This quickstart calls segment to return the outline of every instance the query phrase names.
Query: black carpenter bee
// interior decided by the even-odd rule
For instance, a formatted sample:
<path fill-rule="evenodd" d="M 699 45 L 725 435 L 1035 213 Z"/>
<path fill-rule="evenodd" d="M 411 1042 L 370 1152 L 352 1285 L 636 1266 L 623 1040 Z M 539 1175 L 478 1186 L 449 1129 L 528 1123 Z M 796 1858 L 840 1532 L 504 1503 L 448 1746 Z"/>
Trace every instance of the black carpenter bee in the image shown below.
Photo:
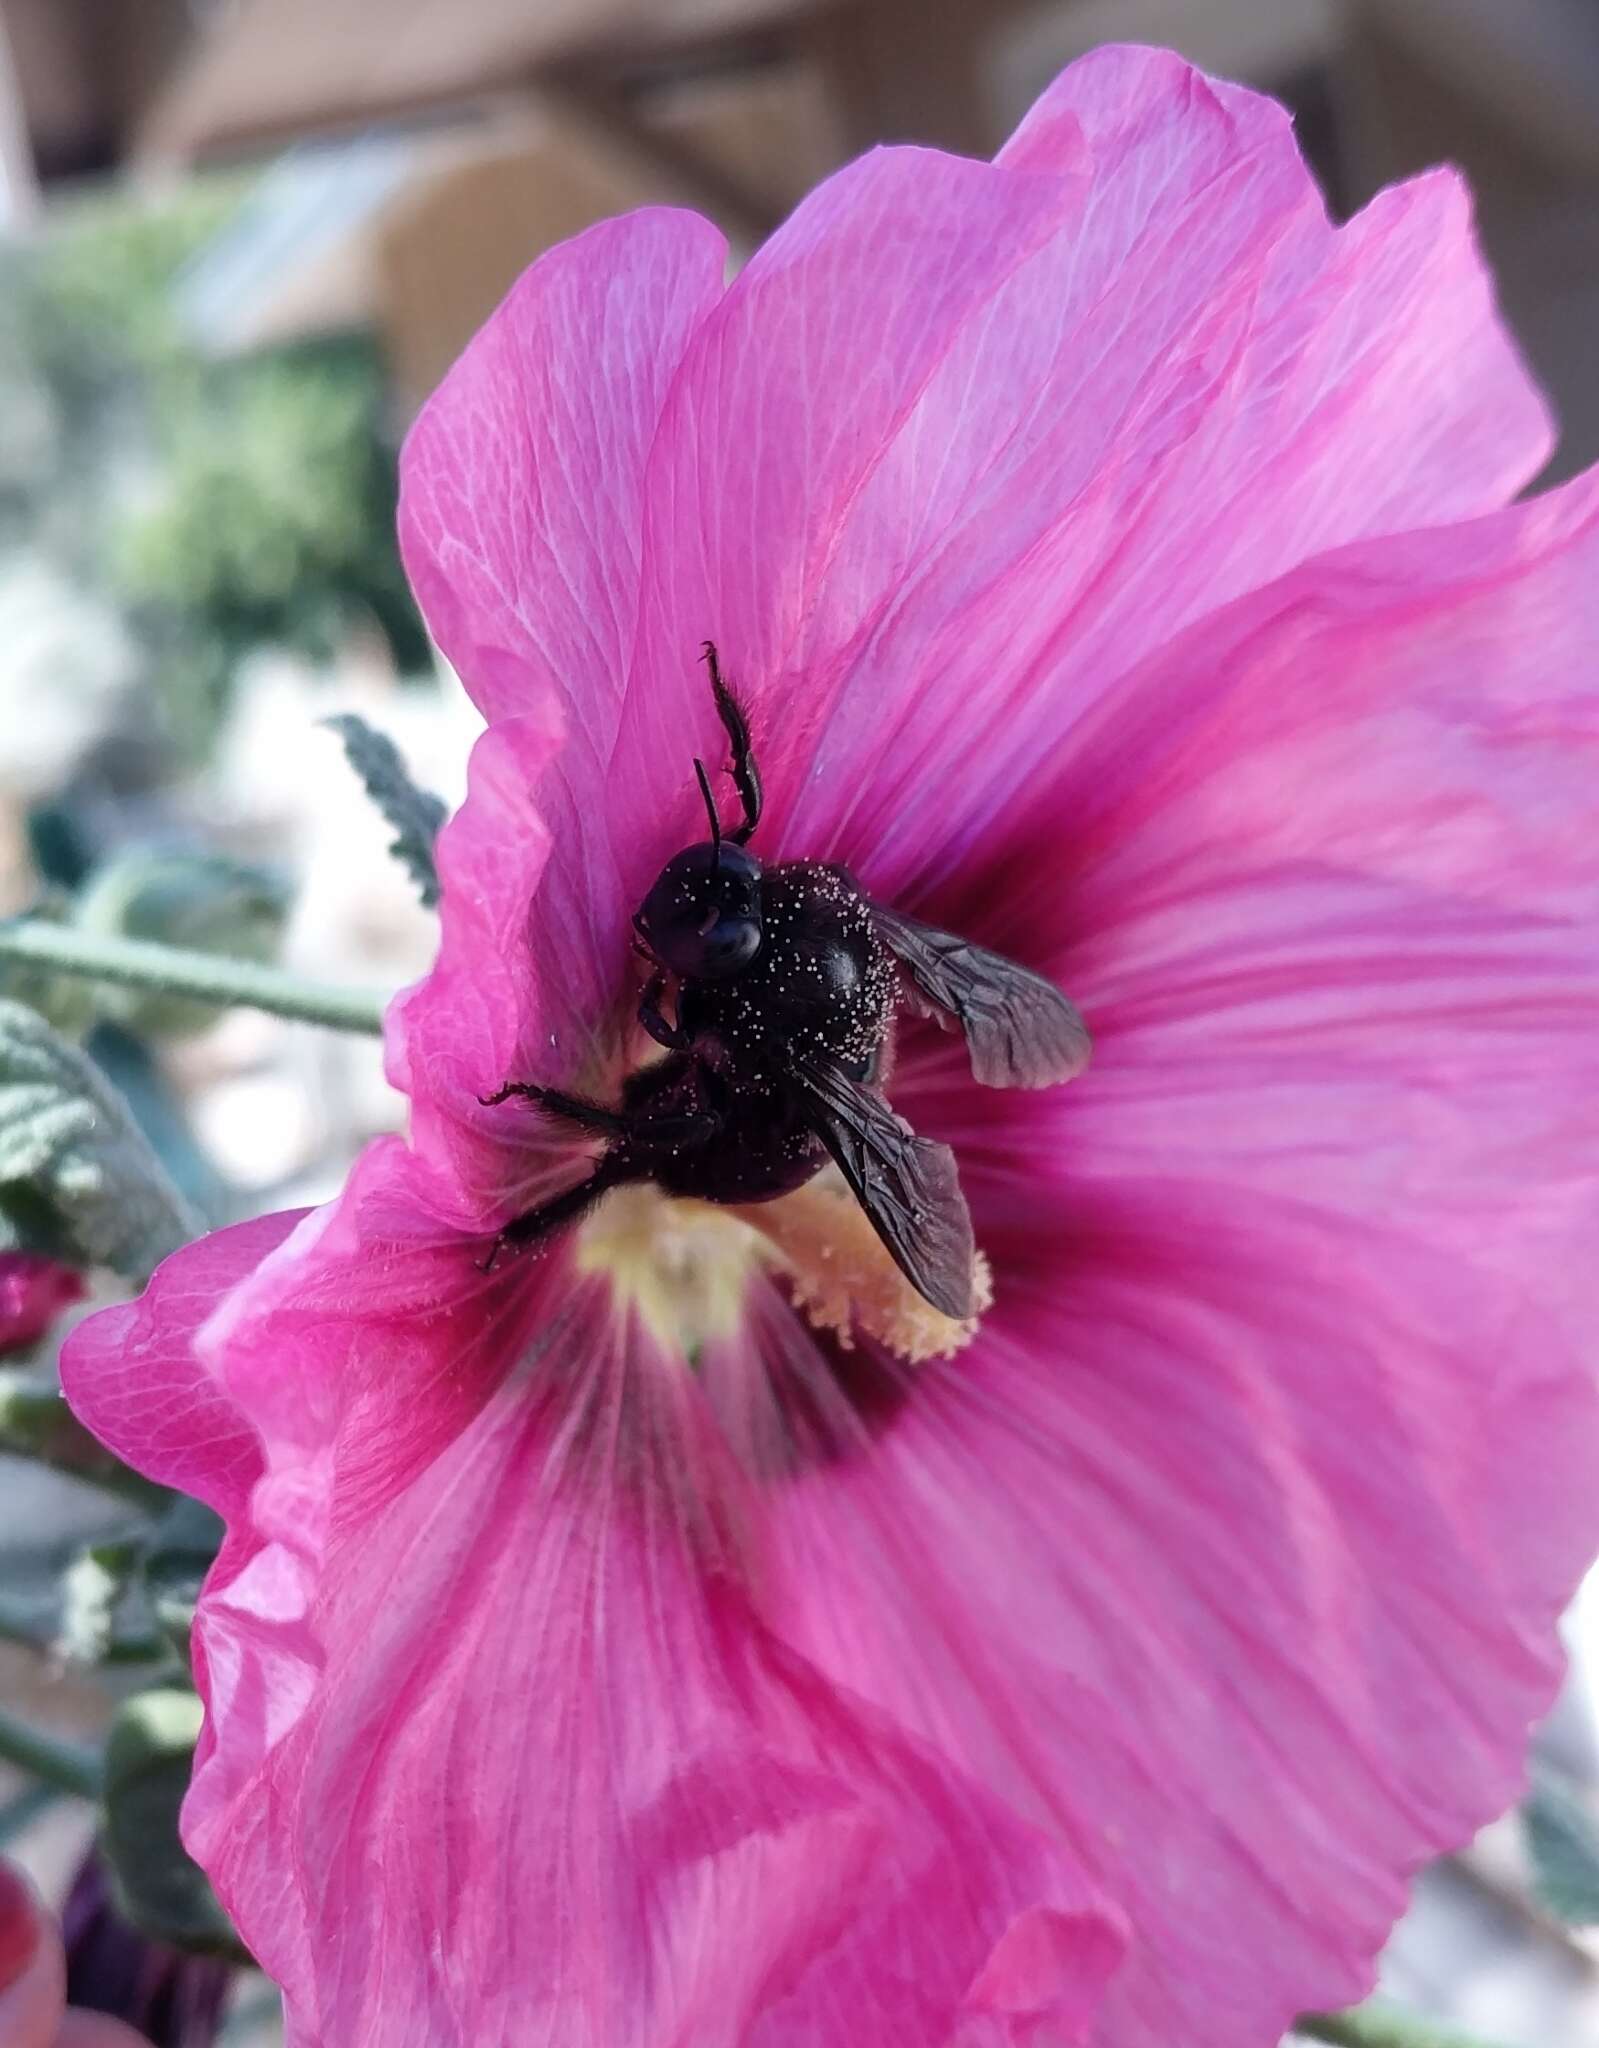
<path fill-rule="evenodd" d="M 1090 1037 L 1078 1012 L 1051 983 L 1007 959 L 869 900 L 843 866 L 799 859 L 765 867 L 747 848 L 762 815 L 762 788 L 746 716 L 720 673 L 715 646 L 707 641 L 703 655 L 731 750 L 730 772 L 743 809 L 739 827 L 724 833 L 705 764 L 694 761 L 712 835 L 671 858 L 632 920 L 651 970 L 637 1019 L 667 1054 L 627 1076 L 618 1108 L 534 1083 L 509 1082 L 484 1103 L 518 1096 L 606 1141 L 587 1179 L 507 1223 L 494 1251 L 536 1242 L 621 1183 L 649 1181 L 671 1194 L 726 1204 L 760 1203 L 793 1191 L 833 1160 L 905 1277 L 933 1307 L 958 1320 L 973 1312 L 973 1233 L 951 1148 L 916 1135 L 890 1106 L 877 1085 L 898 999 L 964 1032 L 975 1078 L 987 1086 L 1036 1088 L 1071 1079 L 1089 1061 Z M 675 1022 L 663 1010 L 669 983 L 675 985 Z"/>

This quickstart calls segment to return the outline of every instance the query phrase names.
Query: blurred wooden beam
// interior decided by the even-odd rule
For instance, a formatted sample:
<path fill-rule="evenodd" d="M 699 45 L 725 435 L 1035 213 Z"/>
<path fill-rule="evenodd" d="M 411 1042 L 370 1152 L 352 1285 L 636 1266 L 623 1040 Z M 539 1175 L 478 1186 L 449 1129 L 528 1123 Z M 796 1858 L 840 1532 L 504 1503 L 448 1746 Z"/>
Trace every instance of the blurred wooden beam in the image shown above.
<path fill-rule="evenodd" d="M 540 84 L 557 69 L 585 64 L 612 69 L 742 40 L 809 8 L 816 0 L 241 0 L 198 34 L 144 128 L 140 153 L 164 160 L 193 160 L 266 148 L 294 137 L 412 119 L 431 111 L 462 108 L 510 90 Z"/>
<path fill-rule="evenodd" d="M 753 249 L 777 225 L 777 217 L 751 188 L 697 147 L 692 136 L 661 129 L 644 118 L 637 96 L 604 78 L 573 66 L 546 72 L 540 83 L 539 99 L 556 112 L 568 130 L 614 160 L 643 193 L 654 192 L 704 212 L 717 222 L 733 242 Z"/>
<path fill-rule="evenodd" d="M 26 227 L 36 215 L 39 199 L 37 172 L 12 50 L 10 31 L 4 12 L 0 10 L 0 230 L 11 232 Z"/>
<path fill-rule="evenodd" d="M 1559 172 L 1599 177 L 1599 7 L 1591 0 L 1353 0 L 1349 13 L 1404 50 L 1417 63 L 1513 131 L 1521 148 Z"/>
<path fill-rule="evenodd" d="M 848 156 L 882 142 L 913 142 L 976 156 L 989 156 L 998 144 L 997 115 L 989 93 L 988 55 L 1005 16 L 1019 11 L 1023 0 L 990 0 L 980 7 L 974 0 L 844 0 L 817 13 L 802 29 L 805 48 L 822 67 L 842 123 Z"/>
<path fill-rule="evenodd" d="M 1599 459 L 1599 382 L 1594 377 L 1593 336 L 1599 329 L 1599 112 L 1577 121 L 1589 87 L 1578 37 L 1569 47 L 1571 76 L 1563 88 L 1565 117 L 1557 117 L 1555 84 L 1542 91 L 1533 83 L 1537 64 L 1549 60 L 1548 46 L 1531 32 L 1516 64 L 1494 62 L 1493 18 L 1476 10 L 1478 0 L 1413 0 L 1396 9 L 1379 0 L 1353 5 L 1338 60 L 1339 150 L 1356 204 L 1384 185 L 1444 161 L 1461 168 L 1473 189 L 1477 230 L 1494 274 L 1499 305 L 1553 404 L 1561 429 L 1559 449 L 1541 482 L 1557 481 Z M 1561 8 L 1542 15 L 1545 35 L 1570 22 Z M 1599 9 L 1593 10 L 1592 40 L 1599 40 Z M 1529 24 L 1541 0 L 1528 0 Z M 1444 34 L 1446 16 L 1457 34 Z"/>

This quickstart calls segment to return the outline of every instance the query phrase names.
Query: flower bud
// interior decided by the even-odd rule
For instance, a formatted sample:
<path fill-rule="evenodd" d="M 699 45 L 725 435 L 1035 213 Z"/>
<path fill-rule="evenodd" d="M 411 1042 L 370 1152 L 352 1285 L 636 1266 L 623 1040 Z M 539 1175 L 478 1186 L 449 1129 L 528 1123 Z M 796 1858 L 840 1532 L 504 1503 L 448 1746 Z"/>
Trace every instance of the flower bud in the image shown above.
<path fill-rule="evenodd" d="M 79 1272 L 59 1261 L 39 1253 L 0 1250 L 0 1358 L 29 1349 L 45 1334 L 62 1310 L 85 1294 L 85 1284 Z"/>

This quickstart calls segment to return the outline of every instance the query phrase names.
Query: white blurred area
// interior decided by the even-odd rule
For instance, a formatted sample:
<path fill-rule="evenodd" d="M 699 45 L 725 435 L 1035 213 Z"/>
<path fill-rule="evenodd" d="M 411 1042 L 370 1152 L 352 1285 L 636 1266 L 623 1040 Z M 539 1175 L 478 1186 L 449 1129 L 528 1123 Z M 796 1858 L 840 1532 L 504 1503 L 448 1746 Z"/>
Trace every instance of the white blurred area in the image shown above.
<path fill-rule="evenodd" d="M 1382 1991 L 1411 2008 L 1453 2019 L 1486 2041 L 1512 2048 L 1592 2048 L 1599 2040 L 1599 1929 L 1565 1927 L 1538 1905 L 1523 1829 L 1513 1814 L 1488 1826 L 1468 1850 L 1420 1875 L 1410 1911 L 1392 1938 L 1383 1966 Z M 1572 1668 L 1559 1703 L 1537 1737 L 1537 1753 L 1592 1796 L 1595 1785 L 1599 1658 L 1599 1573 L 1590 1573 L 1564 1625 Z"/>
<path fill-rule="evenodd" d="M 436 941 L 436 915 L 423 909 L 411 878 L 388 850 L 393 833 L 362 792 L 326 719 L 352 711 L 394 740 L 416 780 L 455 807 L 465 790 L 467 754 L 482 723 L 451 676 L 434 687 L 401 687 L 371 640 L 355 644 L 332 673 L 319 673 L 287 656 L 264 651 L 246 663 L 213 763 L 193 791 L 195 814 L 230 851 L 289 868 L 297 887 L 282 950 L 282 965 L 311 979 L 397 990 L 426 972 Z M 377 1042 L 239 1010 L 174 1055 L 176 1072 L 193 1102 L 197 1135 L 225 1176 L 260 1208 L 320 1201 L 335 1191 L 351 1156 L 369 1136 L 401 1126 L 403 1102 L 386 1083 Z"/>
<path fill-rule="evenodd" d="M 47 561 L 19 550 L 0 560 L 0 648 L 4 649 L 0 678 L 0 800 L 14 825 L 20 809 L 60 787 L 92 746 L 107 734 L 130 693 L 137 663 L 127 627 L 111 608 L 84 592 Z"/>
<path fill-rule="evenodd" d="M 885 137 L 986 152 L 1061 63 L 1108 38 L 1163 43 L 1286 98 L 1336 211 L 1350 212 L 1385 182 L 1442 159 L 1467 169 L 1506 312 L 1555 400 L 1566 430 L 1552 477 L 1599 459 L 1599 7 L 1587 0 L 937 0 L 117 0 L 0 0 L 0 228 L 22 246 L 94 190 L 163 195 L 217 169 L 240 180 L 240 205 L 182 275 L 173 310 L 196 349 L 217 360 L 350 332 L 377 337 L 388 373 L 390 441 L 512 277 L 544 247 L 605 214 L 660 199 L 701 206 L 746 250 L 834 163 Z M 0 916 L 35 900 L 30 813 L 113 763 L 112 833 L 154 830 L 280 872 L 293 892 L 282 963 L 307 976 L 395 990 L 427 968 L 436 930 L 324 720 L 353 711 L 396 741 L 420 783 L 456 803 L 477 721 L 449 676 L 402 672 L 381 636 L 355 618 L 322 661 L 265 642 L 240 655 L 214 742 L 198 766 L 151 765 L 148 660 L 134 620 L 36 545 L 0 545 Z M 159 1045 L 159 1066 L 236 1215 L 326 1199 L 363 1143 L 401 1121 L 376 1042 L 237 1011 L 200 1035 Z M 1563 1928 L 1535 1902 L 1518 1822 L 1508 1818 L 1422 1880 L 1383 1966 L 1386 1993 L 1509 2048 L 1599 2048 L 1599 1937 Z M 105 1526 L 105 1510 L 81 1490 L 0 1464 L 0 1569 Z M 1539 1746 L 1595 1802 L 1599 1578 L 1569 1617 L 1574 1676 Z M 102 1688 L 0 1643 L 0 1699 L 67 1734 L 104 1725 Z M 86 1827 L 73 1806 L 51 1808 L 12 1843 L 58 1893 Z M 0 476 L 50 460 L 52 420 L 18 403 L 0 419 Z M 272 2030 L 259 2016 L 234 2037 L 262 2048 Z"/>
<path fill-rule="evenodd" d="M 243 662 L 214 754 L 200 773 L 164 791 L 164 818 L 196 842 L 286 875 L 293 893 L 280 964 L 310 979 L 394 991 L 426 971 L 436 940 L 436 917 L 421 907 L 413 881 L 388 851 L 393 832 L 364 794 L 327 719 L 353 711 L 395 741 L 417 781 L 455 806 L 464 790 L 466 761 L 480 722 L 453 678 L 402 685 L 370 640 L 354 642 L 336 667 L 322 670 L 267 648 Z M 240 1213 L 321 1200 L 335 1191 L 351 1158 L 368 1137 L 400 1126 L 404 1103 L 385 1083 L 378 1041 L 239 1010 L 195 1037 L 176 1039 L 162 1049 L 165 1067 L 186 1101 L 199 1141 L 237 1194 Z M 28 801 L 47 796 L 90 744 L 103 739 L 121 704 L 114 645 L 93 617 L 84 625 L 102 659 L 94 679 L 64 668 L 43 688 L 33 656 L 17 664 L 0 655 L 0 730 L 20 736 L 0 772 L 0 914 L 27 906 L 32 888 L 19 820 Z M 0 585 L 0 644 L 4 644 L 5 592 Z"/>

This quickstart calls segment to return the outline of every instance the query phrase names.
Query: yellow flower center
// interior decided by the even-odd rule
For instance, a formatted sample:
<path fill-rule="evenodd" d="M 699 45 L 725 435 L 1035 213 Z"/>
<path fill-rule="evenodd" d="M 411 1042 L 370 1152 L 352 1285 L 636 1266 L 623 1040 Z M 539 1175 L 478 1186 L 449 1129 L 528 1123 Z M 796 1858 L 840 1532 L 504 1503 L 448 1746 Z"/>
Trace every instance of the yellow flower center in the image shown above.
<path fill-rule="evenodd" d="M 784 1275 L 795 1304 L 815 1327 L 831 1332 L 846 1349 L 862 1331 L 911 1364 L 953 1355 L 970 1342 L 978 1327 L 978 1315 L 958 1322 L 933 1309 L 901 1274 L 837 1171 L 830 1167 L 799 1189 L 775 1201 L 735 1208 L 668 1196 L 649 1184 L 613 1190 L 579 1231 L 575 1255 L 580 1271 L 607 1275 L 620 1308 L 634 1312 L 658 1344 L 694 1362 L 705 1345 L 737 1335 L 749 1286 L 764 1273 Z M 988 1261 L 978 1252 L 974 1264 L 974 1295 L 982 1312 L 992 1301 Z"/>

